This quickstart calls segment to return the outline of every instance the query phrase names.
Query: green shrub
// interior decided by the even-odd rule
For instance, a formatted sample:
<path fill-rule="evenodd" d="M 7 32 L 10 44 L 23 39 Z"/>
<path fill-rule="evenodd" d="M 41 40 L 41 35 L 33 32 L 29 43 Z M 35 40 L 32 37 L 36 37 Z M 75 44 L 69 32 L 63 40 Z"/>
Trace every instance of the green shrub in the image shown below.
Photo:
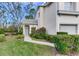
<path fill-rule="evenodd" d="M 5 29 L 5 35 L 14 35 L 23 34 L 23 28 L 21 27 L 17 28 L 13 26 L 9 26 L 9 27 Z"/>
<path fill-rule="evenodd" d="M 37 28 L 36 33 L 42 34 L 46 34 L 46 28 L 42 27 L 38 29 Z"/>
<path fill-rule="evenodd" d="M 45 39 L 46 37 L 46 30 L 43 26 L 42 28 L 40 28 L 36 30 L 33 28 L 32 29 L 32 34 L 31 32 L 30 36 L 37 39 Z"/>
<path fill-rule="evenodd" d="M 31 33 L 34 34 L 36 30 L 36 27 L 32 27 L 31 29 Z"/>
<path fill-rule="evenodd" d="M 5 40 L 5 35 L 4 34 L 0 34 L 0 42 L 6 41 Z"/>
<path fill-rule="evenodd" d="M 4 29 L 0 28 L 0 34 L 4 34 Z"/>
<path fill-rule="evenodd" d="M 38 39 L 45 39 L 49 41 L 50 42 L 51 42 L 55 44 L 55 47 L 60 53 L 65 54 L 69 54 L 74 51 L 75 52 L 79 52 L 79 35 L 67 35 L 67 32 L 66 34 L 65 32 L 66 35 L 50 35 L 43 33 L 40 32 L 39 34 L 38 31 L 36 32 L 31 36 Z M 65 33 L 63 33 L 63 34 L 64 34 Z"/>
<path fill-rule="evenodd" d="M 79 35 L 75 35 L 74 38 L 75 38 L 73 46 L 74 46 L 74 49 L 73 50 L 77 52 L 79 52 Z"/>
<path fill-rule="evenodd" d="M 24 28 L 20 27 L 16 30 L 16 34 L 23 34 L 23 29 Z"/>
<path fill-rule="evenodd" d="M 61 53 L 66 54 L 70 53 L 75 50 L 72 50 L 75 48 L 74 45 L 75 47 L 74 42 L 75 44 L 74 40 L 75 42 L 75 36 L 69 35 L 53 35 L 52 40 L 53 43 L 54 41 L 56 49 Z M 79 37 L 79 36 L 78 35 L 78 37 Z"/>
<path fill-rule="evenodd" d="M 62 43 L 58 42 L 60 43 L 56 43 L 56 45 L 55 45 L 57 50 L 61 53 L 63 54 L 67 54 L 71 51 L 70 50 L 67 45 L 66 43 Z"/>
<path fill-rule="evenodd" d="M 38 39 L 45 39 L 46 35 L 45 37 L 46 34 L 42 34 L 36 33 L 35 34 L 31 35 L 33 34 L 30 34 L 31 37 Z"/>
<path fill-rule="evenodd" d="M 5 32 L 16 32 L 16 28 L 13 26 L 9 26 L 9 27 L 5 29 Z"/>
<path fill-rule="evenodd" d="M 36 28 L 34 27 L 31 28 L 31 32 L 30 36 L 32 37 L 36 36 L 33 34 L 35 34 Z"/>
<path fill-rule="evenodd" d="M 61 34 L 61 35 L 65 34 L 69 34 L 66 32 L 57 32 L 57 35 Z"/>
<path fill-rule="evenodd" d="M 25 36 L 20 34 L 15 37 L 18 39 L 23 39 L 24 37 Z"/>
<path fill-rule="evenodd" d="M 46 40 L 53 43 L 54 42 L 53 39 L 53 35 L 50 35 L 46 34 L 45 37 Z"/>

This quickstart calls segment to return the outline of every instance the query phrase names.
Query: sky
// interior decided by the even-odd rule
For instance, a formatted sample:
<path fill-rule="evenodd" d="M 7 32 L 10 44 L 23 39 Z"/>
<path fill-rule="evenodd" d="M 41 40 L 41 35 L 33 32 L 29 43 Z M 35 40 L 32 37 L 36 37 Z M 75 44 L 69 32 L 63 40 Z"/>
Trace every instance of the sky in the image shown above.
<path fill-rule="evenodd" d="M 21 8 L 22 6 L 22 11 L 20 12 L 19 13 L 23 20 L 25 17 L 26 14 L 27 16 L 27 10 L 23 9 L 27 7 L 27 4 L 30 2 L 22 2 L 21 1 L 22 5 Z M 6 18 L 4 17 L 0 17 L 0 21 L 1 20 L 7 21 L 5 20 L 7 20 L 8 23 L 11 23 L 13 19 L 11 14 L 8 12 L 5 12 L 5 14 Z M 2 11 L 1 7 L 2 8 L 3 8 L 2 4 L 3 5 L 7 8 L 8 11 L 12 10 L 12 5 L 7 6 L 7 3 L 5 1 L 4 3 L 0 2 L 0 11 Z M 33 7 L 36 8 L 39 6 L 43 4 L 43 2 L 34 2 L 34 3 Z M 2 15 L 0 12 L 0 16 Z M 6 11 L 6 9 L 4 10 Z M 9 3 L 10 3 L 10 2 L 9 1 Z M 9 7 L 11 8 L 8 8 Z"/>

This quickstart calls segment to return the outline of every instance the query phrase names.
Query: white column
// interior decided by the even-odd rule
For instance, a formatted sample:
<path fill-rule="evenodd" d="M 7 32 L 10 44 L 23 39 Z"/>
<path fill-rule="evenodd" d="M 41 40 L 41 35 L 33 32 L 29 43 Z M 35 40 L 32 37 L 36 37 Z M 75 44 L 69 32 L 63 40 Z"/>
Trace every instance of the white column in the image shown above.
<path fill-rule="evenodd" d="M 23 32 L 25 38 L 25 25 L 23 25 Z"/>
<path fill-rule="evenodd" d="M 29 34 L 28 36 L 26 32 L 29 32 L 25 30 L 29 29 L 28 28 L 28 26 L 23 25 L 23 31 L 24 37 L 24 41 L 32 40 L 29 36 Z"/>
<path fill-rule="evenodd" d="M 77 30 L 77 34 L 79 34 L 79 25 L 78 23 Z"/>

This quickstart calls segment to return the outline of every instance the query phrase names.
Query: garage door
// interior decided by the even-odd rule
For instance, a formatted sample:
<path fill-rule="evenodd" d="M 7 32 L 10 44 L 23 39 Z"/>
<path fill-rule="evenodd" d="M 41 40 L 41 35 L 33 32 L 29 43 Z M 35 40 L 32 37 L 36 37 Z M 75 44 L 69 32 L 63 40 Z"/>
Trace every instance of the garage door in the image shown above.
<path fill-rule="evenodd" d="M 77 32 L 77 25 L 73 25 L 63 24 L 61 25 L 60 26 L 60 32 L 68 32 L 68 34 L 76 34 Z"/>

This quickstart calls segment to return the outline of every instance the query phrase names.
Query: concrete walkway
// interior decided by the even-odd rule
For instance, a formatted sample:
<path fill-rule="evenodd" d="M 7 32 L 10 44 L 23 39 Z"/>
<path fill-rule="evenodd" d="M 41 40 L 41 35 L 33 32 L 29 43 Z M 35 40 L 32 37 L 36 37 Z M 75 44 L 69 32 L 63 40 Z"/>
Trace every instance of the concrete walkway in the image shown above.
<path fill-rule="evenodd" d="M 24 41 L 25 41 L 38 44 L 51 46 L 51 47 L 55 47 L 54 44 L 55 43 L 45 42 L 33 40 L 28 36 L 27 35 L 24 39 Z"/>
<path fill-rule="evenodd" d="M 28 36 L 25 36 L 24 41 L 31 40 L 32 40 L 30 36 L 26 35 Z"/>

